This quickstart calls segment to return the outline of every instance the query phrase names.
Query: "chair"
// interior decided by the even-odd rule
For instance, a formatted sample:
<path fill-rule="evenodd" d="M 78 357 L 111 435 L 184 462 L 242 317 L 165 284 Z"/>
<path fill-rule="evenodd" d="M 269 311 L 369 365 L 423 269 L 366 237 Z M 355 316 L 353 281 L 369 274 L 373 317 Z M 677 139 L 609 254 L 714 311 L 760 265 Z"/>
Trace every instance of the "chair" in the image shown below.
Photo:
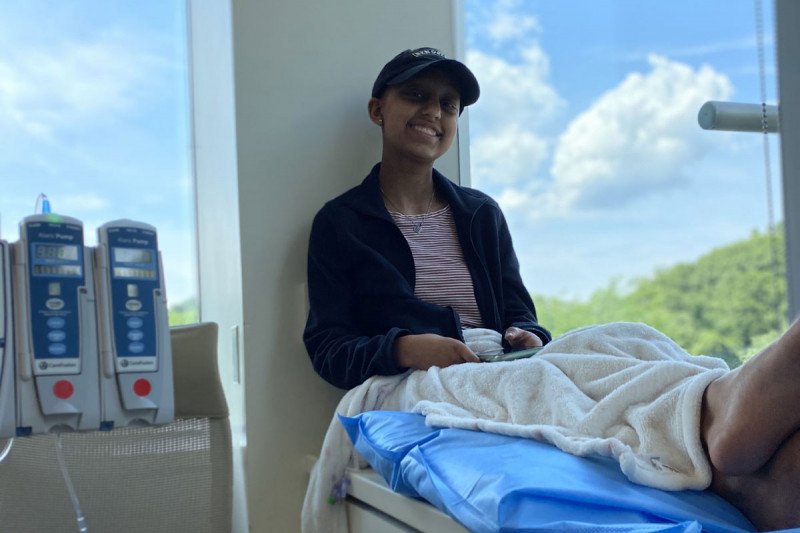
<path fill-rule="evenodd" d="M 128 427 L 108 431 L 70 432 L 59 435 L 46 434 L 15 438 L 8 456 L 0 465 L 0 532 L 37 533 L 88 531 L 93 533 L 144 532 L 231 532 L 232 494 L 232 464 L 231 437 L 227 406 L 217 370 L 217 324 L 205 323 L 171 329 L 175 399 L 175 422 L 162 426 Z M 69 476 L 64 478 L 59 462 L 59 454 Z M 0 451 L 4 448 L 5 440 L 0 438 Z"/>

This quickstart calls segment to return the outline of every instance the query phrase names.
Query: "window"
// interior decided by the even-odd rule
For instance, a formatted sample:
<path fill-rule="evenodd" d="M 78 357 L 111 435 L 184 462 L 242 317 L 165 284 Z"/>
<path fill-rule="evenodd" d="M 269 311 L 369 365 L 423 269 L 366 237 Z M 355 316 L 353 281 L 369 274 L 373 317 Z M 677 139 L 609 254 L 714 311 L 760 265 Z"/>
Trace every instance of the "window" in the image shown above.
<path fill-rule="evenodd" d="M 96 227 L 108 221 L 128 217 L 157 227 L 173 324 L 197 321 L 197 284 L 193 212 L 193 181 L 191 171 L 185 5 L 181 2 L 148 1 L 127 3 L 112 3 L 87 0 L 67 3 L 34 0 L 30 2 L 5 2 L 0 8 L 3 30 L 0 34 L 0 172 L 0 236 L 9 241 L 18 240 L 18 222 L 37 211 L 39 194 L 46 195 L 54 212 L 82 220 L 86 245 L 96 245 Z"/>
<path fill-rule="evenodd" d="M 769 104 L 776 104 L 773 15 L 771 2 L 668 2 L 625 0 L 541 2 L 466 0 L 467 62 L 482 84 L 482 97 L 470 110 L 471 184 L 497 198 L 507 216 L 527 287 L 533 293 L 541 322 L 556 334 L 585 324 L 618 320 L 644 321 L 670 335 L 690 352 L 722 356 L 734 367 L 762 347 L 785 327 L 786 294 L 780 214 L 769 215 L 780 204 L 778 136 L 767 136 L 770 157 L 765 159 L 764 134 L 702 130 L 696 116 L 703 103 L 710 100 L 761 103 L 762 86 Z"/>

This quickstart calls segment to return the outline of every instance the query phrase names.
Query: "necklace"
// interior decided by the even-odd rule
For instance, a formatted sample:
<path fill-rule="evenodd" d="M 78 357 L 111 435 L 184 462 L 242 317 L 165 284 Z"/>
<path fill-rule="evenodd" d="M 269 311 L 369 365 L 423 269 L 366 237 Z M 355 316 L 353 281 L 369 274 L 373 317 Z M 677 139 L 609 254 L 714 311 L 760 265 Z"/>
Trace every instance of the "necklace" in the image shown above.
<path fill-rule="evenodd" d="M 391 200 L 382 188 L 379 185 L 379 189 L 382 195 L 394 210 L 412 223 L 413 230 L 415 234 L 421 233 L 425 221 L 430 213 L 432 202 L 435 195 L 435 190 L 432 188 L 431 194 L 425 214 L 422 216 L 421 220 L 416 221 L 411 218 L 413 216 L 407 215 L 398 209 L 396 205 Z"/>

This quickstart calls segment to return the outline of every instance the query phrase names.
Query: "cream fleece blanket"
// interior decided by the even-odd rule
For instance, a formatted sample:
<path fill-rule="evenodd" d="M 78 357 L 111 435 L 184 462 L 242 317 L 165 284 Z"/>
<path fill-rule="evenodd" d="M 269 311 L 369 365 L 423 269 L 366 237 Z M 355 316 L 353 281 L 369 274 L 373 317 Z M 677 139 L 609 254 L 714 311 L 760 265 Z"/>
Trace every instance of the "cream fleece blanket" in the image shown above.
<path fill-rule="evenodd" d="M 706 386 L 728 370 L 726 363 L 718 358 L 689 355 L 672 340 L 642 323 L 615 323 L 574 330 L 552 341 L 534 358 L 509 362 L 464 364 L 386 377 L 374 377 L 345 394 L 336 411 L 348 417 L 367 410 L 402 410 L 424 414 L 428 425 L 480 430 L 550 442 L 566 452 L 577 455 L 598 455 L 616 458 L 624 474 L 633 482 L 667 490 L 704 489 L 711 483 L 711 471 L 699 435 L 702 396 Z M 336 494 L 344 489 L 346 466 L 364 467 L 335 415 L 325 437 L 319 460 L 314 467 L 303 507 L 303 532 L 347 532 L 346 513 Z"/>

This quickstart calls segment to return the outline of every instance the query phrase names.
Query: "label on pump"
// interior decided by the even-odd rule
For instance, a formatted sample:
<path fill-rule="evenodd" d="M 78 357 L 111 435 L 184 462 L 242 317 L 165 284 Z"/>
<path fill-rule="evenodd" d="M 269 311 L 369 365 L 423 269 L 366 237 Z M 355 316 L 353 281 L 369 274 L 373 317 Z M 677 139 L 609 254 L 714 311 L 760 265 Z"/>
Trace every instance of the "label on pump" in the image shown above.
<path fill-rule="evenodd" d="M 15 426 L 14 371 L 12 323 L 12 308 L 10 254 L 9 246 L 7 242 L 0 240 L 0 438 L 14 437 L 15 433 Z"/>
<path fill-rule="evenodd" d="M 149 423 L 165 423 L 172 420 L 174 411 L 170 336 L 165 292 L 156 229 L 150 225 L 130 220 L 119 220 L 104 224 L 98 231 L 98 247 L 95 251 L 102 367 L 101 392 L 103 406 L 102 423 L 105 428 L 137 421 Z"/>
<path fill-rule="evenodd" d="M 82 223 L 73 218 L 50 214 L 27 216 L 20 224 L 20 240 L 13 249 L 15 300 L 15 331 L 17 358 L 17 434 L 46 432 L 61 425 L 74 429 L 97 429 L 99 425 L 99 393 L 93 282 L 91 262 L 85 262 Z"/>

